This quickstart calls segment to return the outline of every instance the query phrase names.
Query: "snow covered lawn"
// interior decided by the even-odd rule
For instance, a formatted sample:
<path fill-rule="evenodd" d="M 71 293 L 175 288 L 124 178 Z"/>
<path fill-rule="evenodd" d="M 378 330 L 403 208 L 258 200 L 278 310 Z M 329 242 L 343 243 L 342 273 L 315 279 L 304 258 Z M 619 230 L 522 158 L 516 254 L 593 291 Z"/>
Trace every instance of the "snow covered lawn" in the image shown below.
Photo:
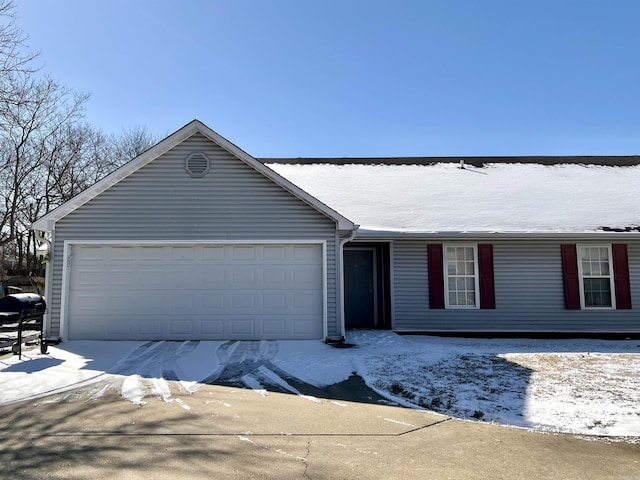
<path fill-rule="evenodd" d="M 323 401 L 304 392 L 302 386 L 308 385 L 318 391 L 346 380 L 355 372 L 374 390 L 393 403 L 414 408 L 423 408 L 458 418 L 492 422 L 544 431 L 621 437 L 629 441 L 640 441 L 640 341 L 493 339 L 472 339 L 419 336 L 399 336 L 390 332 L 359 331 L 350 333 L 347 340 L 353 348 L 335 348 L 316 341 L 242 342 L 102 342 L 72 341 L 50 348 L 49 355 L 42 355 L 35 349 L 23 354 L 23 359 L 8 355 L 0 358 L 0 405 L 60 393 L 59 401 L 71 389 L 89 399 L 97 399 L 110 389 L 117 390 L 125 400 L 142 405 L 151 398 L 177 402 L 188 410 L 188 394 L 206 383 L 236 383 L 266 397 L 270 391 L 286 391 L 300 396 L 303 400 Z"/>

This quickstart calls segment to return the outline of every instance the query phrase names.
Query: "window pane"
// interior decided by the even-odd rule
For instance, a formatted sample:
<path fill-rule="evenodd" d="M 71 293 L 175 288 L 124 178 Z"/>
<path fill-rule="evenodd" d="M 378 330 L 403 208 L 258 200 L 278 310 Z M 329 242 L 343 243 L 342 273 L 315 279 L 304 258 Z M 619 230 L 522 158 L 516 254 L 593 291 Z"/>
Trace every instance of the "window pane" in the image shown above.
<path fill-rule="evenodd" d="M 470 305 L 471 306 L 475 305 L 475 293 L 473 292 L 467 292 L 466 297 L 466 305 Z"/>
<path fill-rule="evenodd" d="M 447 265 L 448 274 L 451 275 L 456 275 L 457 273 L 456 263 L 454 262 L 449 262 Z"/>
<path fill-rule="evenodd" d="M 472 277 L 469 277 L 465 278 L 465 289 L 468 291 L 474 291 L 475 289 L 475 279 Z"/>
<path fill-rule="evenodd" d="M 473 275 L 473 262 L 466 261 L 463 263 L 464 273 L 467 275 Z"/>
<path fill-rule="evenodd" d="M 452 291 L 450 291 L 449 294 L 449 304 L 454 306 L 457 305 L 457 300 L 456 293 Z"/>
<path fill-rule="evenodd" d="M 464 249 L 465 253 L 465 259 L 468 263 L 469 262 L 473 263 L 474 257 L 473 252 L 473 248 L 469 247 L 465 247 Z"/>
<path fill-rule="evenodd" d="M 589 248 L 583 247 L 581 249 L 580 255 L 582 263 L 583 262 L 587 262 L 591 259 L 590 258 L 589 252 L 590 252 Z"/>

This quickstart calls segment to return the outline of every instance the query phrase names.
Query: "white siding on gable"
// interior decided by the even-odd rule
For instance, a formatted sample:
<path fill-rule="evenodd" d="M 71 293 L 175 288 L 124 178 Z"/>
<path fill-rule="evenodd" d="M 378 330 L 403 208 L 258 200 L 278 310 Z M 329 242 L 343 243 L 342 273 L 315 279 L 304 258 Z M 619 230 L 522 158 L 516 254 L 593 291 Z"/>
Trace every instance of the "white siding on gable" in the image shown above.
<path fill-rule="evenodd" d="M 60 315 L 62 276 L 62 260 L 65 241 L 94 240 L 111 241 L 140 240 L 200 241 L 241 240 L 258 242 L 262 240 L 296 240 L 322 242 L 326 244 L 327 331 L 330 337 L 339 333 L 336 297 L 336 226 L 334 222 L 275 183 L 200 134 L 196 134 L 133 173 L 57 222 L 52 249 L 53 289 L 50 295 L 50 335 L 58 335 L 60 331 Z M 210 161 L 209 171 L 202 178 L 194 178 L 185 169 L 185 160 L 192 152 L 203 152 Z"/>

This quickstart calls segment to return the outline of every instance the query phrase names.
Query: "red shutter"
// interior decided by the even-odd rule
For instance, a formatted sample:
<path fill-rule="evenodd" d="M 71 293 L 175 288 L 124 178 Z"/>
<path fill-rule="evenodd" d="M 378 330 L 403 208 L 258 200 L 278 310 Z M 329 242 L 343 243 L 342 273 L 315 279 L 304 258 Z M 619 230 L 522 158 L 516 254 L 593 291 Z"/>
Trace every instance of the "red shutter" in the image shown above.
<path fill-rule="evenodd" d="M 490 244 L 480 244 L 477 246 L 478 254 L 479 276 L 480 300 L 480 309 L 495 309 L 494 271 L 493 258 L 493 246 Z"/>
<path fill-rule="evenodd" d="M 561 246 L 562 263 L 564 283 L 565 301 L 566 309 L 575 310 L 579 310 L 580 308 L 579 282 L 577 256 L 577 248 L 575 244 L 565 244 Z"/>
<path fill-rule="evenodd" d="M 614 277 L 616 304 L 616 309 L 631 309 L 631 297 L 628 260 L 627 245 L 623 244 L 612 244 L 612 250 Z"/>
<path fill-rule="evenodd" d="M 429 305 L 431 309 L 445 309 L 444 294 L 444 283 L 443 260 L 443 248 L 442 244 L 427 244 L 428 262 L 428 276 L 429 298 Z"/>

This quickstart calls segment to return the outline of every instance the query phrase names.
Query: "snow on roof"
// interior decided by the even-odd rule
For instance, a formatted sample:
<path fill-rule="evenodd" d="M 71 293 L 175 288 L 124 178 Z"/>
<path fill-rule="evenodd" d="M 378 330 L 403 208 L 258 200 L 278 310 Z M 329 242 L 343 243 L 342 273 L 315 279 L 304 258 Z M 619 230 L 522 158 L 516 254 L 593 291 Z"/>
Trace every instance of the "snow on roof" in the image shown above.
<path fill-rule="evenodd" d="M 570 164 L 544 165 L 532 163 L 488 163 L 483 168 L 467 167 L 461 169 L 459 164 L 439 163 L 431 165 L 297 164 L 268 163 L 268 166 L 306 191 L 361 226 L 361 231 L 426 233 L 435 232 L 501 232 L 506 233 L 543 232 L 593 232 L 604 228 L 623 229 L 640 225 L 640 166 L 609 166 Z"/>

